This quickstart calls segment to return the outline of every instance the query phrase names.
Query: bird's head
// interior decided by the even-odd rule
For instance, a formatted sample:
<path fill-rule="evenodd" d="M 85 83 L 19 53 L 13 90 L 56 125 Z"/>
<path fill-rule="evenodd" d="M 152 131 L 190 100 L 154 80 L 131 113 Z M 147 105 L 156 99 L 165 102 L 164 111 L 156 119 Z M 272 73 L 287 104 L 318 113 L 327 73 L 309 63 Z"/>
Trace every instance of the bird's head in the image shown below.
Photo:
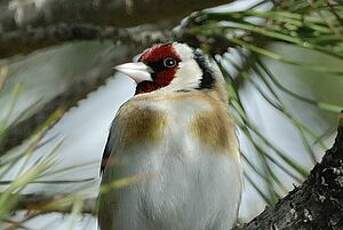
<path fill-rule="evenodd" d="M 173 42 L 174 43 L 158 44 L 146 50 L 140 55 L 137 62 L 123 64 L 115 67 L 115 69 L 131 77 L 137 84 L 135 95 L 136 94 L 148 93 L 162 89 L 169 91 L 185 91 L 209 89 L 215 88 L 219 80 L 222 84 L 222 77 L 214 67 L 211 64 L 201 51 L 194 49 L 183 43 Z"/>

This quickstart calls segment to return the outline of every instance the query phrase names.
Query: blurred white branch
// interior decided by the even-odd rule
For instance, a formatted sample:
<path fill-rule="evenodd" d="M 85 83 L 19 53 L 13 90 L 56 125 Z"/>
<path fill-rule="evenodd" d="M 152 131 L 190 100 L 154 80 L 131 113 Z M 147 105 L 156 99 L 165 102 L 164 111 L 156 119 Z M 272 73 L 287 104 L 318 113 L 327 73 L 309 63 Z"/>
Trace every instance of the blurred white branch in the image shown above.
<path fill-rule="evenodd" d="M 37 27 L 66 23 L 82 23 L 103 26 L 128 27 L 149 23 L 162 25 L 163 24 L 174 24 L 192 12 L 203 9 L 213 7 L 230 2 L 229 0 L 190 0 L 186 1 L 180 0 L 171 0 L 167 1 L 161 0 L 148 0 L 150 1 L 132 0 L 128 6 L 127 0 L 76 0 L 72 1 L 66 0 L 13 0 L 8 3 L 0 3 L 1 14 L 0 19 L 0 32 L 12 31 L 29 27 Z"/>
<path fill-rule="evenodd" d="M 129 7 L 126 0 L 84 0 L 80 1 L 58 0 L 13 0 L 9 2 L 0 2 L 0 58 L 7 58 L 19 54 L 27 54 L 39 49 L 60 44 L 66 41 L 103 39 L 110 39 L 114 41 L 123 40 L 122 38 L 128 35 L 127 31 L 123 28 L 147 24 L 149 23 L 159 28 L 170 28 L 176 25 L 180 20 L 194 11 L 217 6 L 232 1 L 224 0 L 190 0 L 186 1 L 176 0 L 149 0 L 151 1 L 131 0 Z"/>
<path fill-rule="evenodd" d="M 96 26 L 89 24 L 60 24 L 56 25 L 52 25 L 44 27 L 32 28 L 8 32 L 0 35 L 0 59 L 9 57 L 20 54 L 28 54 L 40 49 L 47 48 L 54 46 L 61 45 L 66 42 L 80 41 L 97 40 L 101 41 L 105 40 L 109 40 L 115 43 L 127 43 L 129 44 L 136 43 L 142 46 L 151 44 L 151 42 L 165 41 L 172 38 L 170 30 L 158 30 L 151 26 L 143 26 L 129 29 L 123 28 L 117 28 L 110 26 L 104 27 Z"/>
<path fill-rule="evenodd" d="M 62 43 L 66 41 L 79 40 L 83 40 L 104 39 L 108 38 L 127 45 L 126 52 L 118 54 L 115 52 L 111 52 L 105 55 L 95 64 L 93 69 L 82 76 L 61 94 L 57 96 L 49 102 L 40 110 L 30 117 L 15 124 L 8 128 L 0 143 L 0 156 L 4 154 L 10 149 L 20 144 L 31 135 L 33 131 L 53 113 L 57 108 L 62 107 L 63 111 L 68 111 L 72 107 L 76 106 L 78 101 L 85 98 L 91 92 L 95 90 L 105 82 L 113 73 L 112 67 L 119 63 L 127 61 L 131 58 L 143 48 L 147 47 L 154 43 L 177 40 L 186 42 L 194 47 L 198 47 L 206 42 L 200 41 L 195 35 L 188 33 L 188 24 L 193 22 L 198 15 L 194 14 L 177 29 L 171 30 L 165 30 L 157 29 L 153 26 L 145 26 L 128 29 L 118 29 L 112 28 L 103 29 L 97 26 L 85 25 L 63 25 L 40 28 L 24 31 L 10 32 L 6 35 L 0 36 L 0 51 L 6 49 L 7 52 L 0 52 L 0 56 L 19 51 L 26 52 L 31 52 L 38 49 Z M 213 35 L 212 39 L 210 40 L 211 46 L 217 53 L 224 53 L 230 44 L 222 40 L 220 36 Z M 11 50 L 13 44 L 15 49 Z"/>
<path fill-rule="evenodd" d="M 8 127 L 1 137 L 0 148 L 0 156 L 4 155 L 10 149 L 20 144 L 40 128 L 43 123 L 57 111 L 60 110 L 66 112 L 72 107 L 77 105 L 78 102 L 86 97 L 91 92 L 95 90 L 100 86 L 104 84 L 107 79 L 113 75 L 113 66 L 126 60 L 132 56 L 132 50 L 125 46 L 121 51 L 123 52 L 116 52 L 112 46 L 112 49 L 102 55 L 99 59 L 86 73 L 82 73 L 82 76 L 78 77 L 64 92 L 56 96 L 39 109 L 38 111 L 27 118 L 13 124 Z M 53 126 L 62 116 L 55 117 L 54 121 L 48 125 Z"/>

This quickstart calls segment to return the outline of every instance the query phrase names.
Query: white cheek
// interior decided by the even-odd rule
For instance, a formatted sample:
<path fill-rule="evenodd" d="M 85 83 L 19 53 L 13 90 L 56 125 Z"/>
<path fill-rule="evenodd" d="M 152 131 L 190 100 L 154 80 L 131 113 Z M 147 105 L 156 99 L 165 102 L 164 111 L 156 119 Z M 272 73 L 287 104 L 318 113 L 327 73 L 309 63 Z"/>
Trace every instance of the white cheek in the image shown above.
<path fill-rule="evenodd" d="M 202 71 L 199 67 L 195 60 L 191 59 L 190 60 L 181 62 L 177 71 L 176 71 L 174 80 L 172 81 L 170 85 L 174 88 L 195 88 L 199 86 L 202 75 Z"/>
<path fill-rule="evenodd" d="M 193 51 L 190 47 L 185 44 L 181 43 L 174 43 L 173 46 L 175 49 L 177 53 L 181 58 L 183 60 L 189 60 L 193 58 Z"/>

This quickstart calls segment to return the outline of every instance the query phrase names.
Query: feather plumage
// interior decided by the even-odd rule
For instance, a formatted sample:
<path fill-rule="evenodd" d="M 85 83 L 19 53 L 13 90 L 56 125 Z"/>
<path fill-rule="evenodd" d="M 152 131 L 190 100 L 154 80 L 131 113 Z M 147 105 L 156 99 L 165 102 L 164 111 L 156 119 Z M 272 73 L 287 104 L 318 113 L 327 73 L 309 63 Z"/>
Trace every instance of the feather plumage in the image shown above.
<path fill-rule="evenodd" d="M 190 67 L 198 62 L 183 58 L 184 63 L 178 69 L 174 80 L 167 86 L 152 92 L 137 95 L 123 105 L 114 119 L 105 149 L 104 158 L 108 158 L 102 180 L 102 185 L 106 186 L 116 180 L 135 177 L 140 178 L 133 183 L 123 188 L 110 190 L 100 196 L 99 215 L 99 224 L 102 230 L 224 230 L 231 229 L 237 217 L 242 185 L 238 143 L 235 133 L 235 128 L 227 110 L 227 98 L 221 74 L 214 68 L 209 72 L 214 78 L 211 86 L 203 88 L 195 86 L 202 84 L 199 66 L 192 70 Z M 179 74 L 195 74 L 193 80 Z M 185 51 L 181 58 L 190 54 Z"/>

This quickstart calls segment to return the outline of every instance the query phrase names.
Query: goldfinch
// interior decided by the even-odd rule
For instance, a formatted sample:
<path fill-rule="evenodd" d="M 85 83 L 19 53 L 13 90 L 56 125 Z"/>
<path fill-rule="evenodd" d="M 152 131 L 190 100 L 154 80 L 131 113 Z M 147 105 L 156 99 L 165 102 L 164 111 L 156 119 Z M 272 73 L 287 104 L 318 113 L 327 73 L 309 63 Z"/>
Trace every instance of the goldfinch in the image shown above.
<path fill-rule="evenodd" d="M 114 68 L 127 75 L 137 83 L 134 97 L 121 106 L 113 121 L 103 156 L 102 169 L 102 187 L 110 188 L 115 181 L 135 178 L 137 179 L 123 187 L 109 189 L 100 194 L 98 220 L 101 230 L 229 230 L 237 219 L 242 187 L 239 146 L 235 133 L 235 128 L 227 109 L 227 97 L 223 77 L 216 65 L 207 59 L 200 50 L 191 49 L 187 44 L 175 43 L 157 44 L 146 50 L 141 54 L 137 62 L 120 65 Z"/>

